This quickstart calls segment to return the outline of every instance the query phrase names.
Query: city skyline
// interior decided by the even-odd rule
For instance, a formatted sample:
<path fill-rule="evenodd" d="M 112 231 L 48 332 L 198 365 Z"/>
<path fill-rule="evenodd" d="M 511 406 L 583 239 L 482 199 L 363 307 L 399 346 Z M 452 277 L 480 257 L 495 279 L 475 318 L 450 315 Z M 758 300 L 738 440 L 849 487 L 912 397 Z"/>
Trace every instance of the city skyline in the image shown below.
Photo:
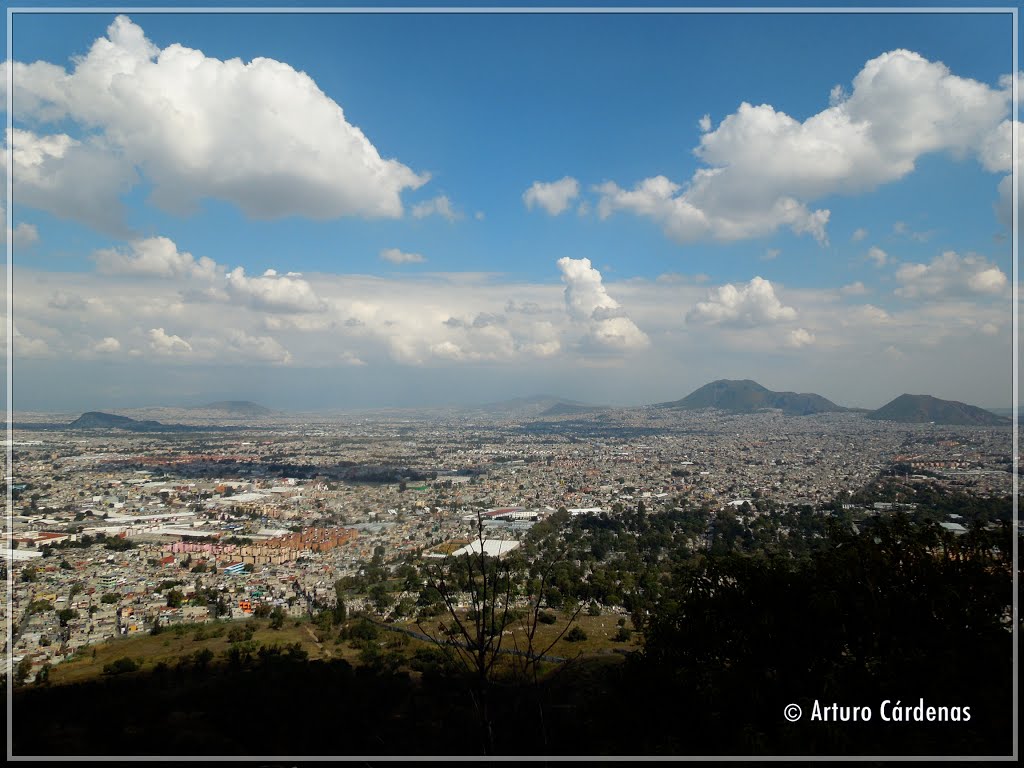
<path fill-rule="evenodd" d="M 172 15 L 15 15 L 14 34 L 14 410 L 85 410 L 246 398 L 290 410 L 476 403 L 543 392 L 594 403 L 636 405 L 677 399 L 715 378 L 754 379 L 772 390 L 815 391 L 842 405 L 874 408 L 907 391 L 997 408 L 1011 404 L 1010 25 L 994 14 L 890 14 L 882 28 L 873 14 L 743 15 Z"/>

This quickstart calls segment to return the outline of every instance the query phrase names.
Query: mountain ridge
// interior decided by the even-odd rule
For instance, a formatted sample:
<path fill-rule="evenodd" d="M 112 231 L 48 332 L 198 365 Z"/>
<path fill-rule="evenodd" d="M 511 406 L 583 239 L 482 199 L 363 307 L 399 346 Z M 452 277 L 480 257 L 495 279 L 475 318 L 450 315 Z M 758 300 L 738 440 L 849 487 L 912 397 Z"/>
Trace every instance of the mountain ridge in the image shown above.
<path fill-rule="evenodd" d="M 1011 419 L 998 415 L 984 409 L 957 401 L 945 400 L 929 395 L 916 395 L 904 393 L 878 409 L 867 414 L 865 418 L 873 420 L 882 420 L 903 423 L 931 423 L 947 425 L 1002 426 L 1012 424 Z"/>
<path fill-rule="evenodd" d="M 680 400 L 655 404 L 654 407 L 682 410 L 696 410 L 712 408 L 738 413 L 748 413 L 769 408 L 777 408 L 789 415 L 809 415 L 828 412 L 846 412 L 850 410 L 814 393 L 778 392 L 770 390 L 750 379 L 737 380 L 719 379 L 699 388 Z"/>
<path fill-rule="evenodd" d="M 125 416 L 98 411 L 88 411 L 66 425 L 60 425 L 65 429 L 120 429 L 132 432 L 194 432 L 231 430 L 233 427 L 204 426 L 177 424 L 166 424 L 153 420 L 138 420 Z"/>

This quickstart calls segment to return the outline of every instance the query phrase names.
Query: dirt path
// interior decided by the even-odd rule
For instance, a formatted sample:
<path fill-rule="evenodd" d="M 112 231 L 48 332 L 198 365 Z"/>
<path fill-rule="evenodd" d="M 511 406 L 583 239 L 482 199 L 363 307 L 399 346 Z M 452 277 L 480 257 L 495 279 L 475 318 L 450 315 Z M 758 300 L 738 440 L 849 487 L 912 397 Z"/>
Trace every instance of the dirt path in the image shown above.
<path fill-rule="evenodd" d="M 329 651 L 325 651 L 323 644 L 318 638 L 310 626 L 306 625 L 305 630 L 310 638 L 316 645 L 318 653 L 322 659 L 331 657 Z"/>

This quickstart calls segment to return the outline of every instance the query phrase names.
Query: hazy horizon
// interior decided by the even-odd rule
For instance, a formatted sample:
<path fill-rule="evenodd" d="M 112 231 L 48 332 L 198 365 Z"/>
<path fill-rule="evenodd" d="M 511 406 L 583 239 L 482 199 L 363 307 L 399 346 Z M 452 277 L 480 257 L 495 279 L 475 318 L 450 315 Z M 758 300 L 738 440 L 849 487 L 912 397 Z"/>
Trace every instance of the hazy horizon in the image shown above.
<path fill-rule="evenodd" d="M 222 392 L 207 395 L 199 394 L 161 400 L 147 400 L 144 395 L 136 398 L 76 404 L 72 400 L 65 407 L 23 407 L 16 404 L 22 399 L 17 396 L 13 420 L 17 420 L 17 412 L 48 413 L 82 413 L 90 411 L 115 412 L 120 410 L 171 409 L 199 408 L 206 405 L 227 401 L 251 403 L 287 414 L 397 410 L 470 409 L 522 400 L 548 399 L 565 402 L 574 402 L 582 405 L 615 408 L 636 408 L 679 400 L 712 380 L 709 380 L 686 391 L 658 398 L 639 400 L 592 400 L 579 397 L 570 392 L 540 390 L 495 392 L 495 396 L 478 395 L 474 398 L 425 400 L 377 400 L 367 399 L 353 403 L 283 404 L 278 394 L 270 392 L 263 396 L 240 396 L 235 393 Z M 732 380 L 750 379 L 772 391 L 781 392 L 785 391 L 821 395 L 840 406 L 874 410 L 903 394 L 930 395 L 945 400 L 958 400 L 951 397 L 943 397 L 930 391 L 912 392 L 895 392 L 883 401 L 862 404 L 843 400 L 813 389 L 770 386 L 755 378 L 744 376 Z M 1012 409 L 1012 403 L 985 403 L 958 401 L 986 409 Z"/>

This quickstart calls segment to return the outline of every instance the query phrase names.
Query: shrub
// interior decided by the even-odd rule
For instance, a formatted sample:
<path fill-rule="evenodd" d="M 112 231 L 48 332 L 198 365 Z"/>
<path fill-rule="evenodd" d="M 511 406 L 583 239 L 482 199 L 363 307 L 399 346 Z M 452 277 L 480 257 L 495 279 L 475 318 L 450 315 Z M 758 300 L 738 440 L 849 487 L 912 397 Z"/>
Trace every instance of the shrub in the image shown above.
<path fill-rule="evenodd" d="M 135 671 L 139 668 L 137 663 L 129 657 L 122 657 L 103 666 L 103 675 L 116 675 Z"/>
<path fill-rule="evenodd" d="M 565 639 L 570 642 L 577 642 L 587 640 L 587 635 L 583 629 L 579 626 L 575 626 L 566 634 Z"/>
<path fill-rule="evenodd" d="M 246 625 L 232 627 L 228 632 L 228 639 L 229 643 L 242 643 L 251 640 L 255 631 L 255 626 L 250 624 L 244 624 Z"/>

